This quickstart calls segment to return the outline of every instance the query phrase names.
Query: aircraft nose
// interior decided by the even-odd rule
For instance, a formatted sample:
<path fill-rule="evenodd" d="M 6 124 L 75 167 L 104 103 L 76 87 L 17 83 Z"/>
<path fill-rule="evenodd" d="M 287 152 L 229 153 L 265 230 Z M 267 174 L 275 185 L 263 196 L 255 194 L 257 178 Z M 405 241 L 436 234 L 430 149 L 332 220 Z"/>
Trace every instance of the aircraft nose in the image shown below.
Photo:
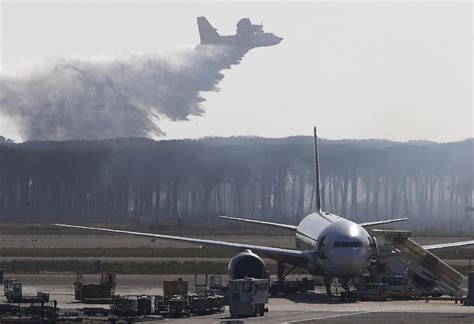
<path fill-rule="evenodd" d="M 273 35 L 273 37 L 272 44 L 275 45 L 279 44 L 279 43 L 284 39 L 275 35 Z"/>
<path fill-rule="evenodd" d="M 337 249 L 330 257 L 327 264 L 328 266 L 328 272 L 336 274 L 342 277 L 353 277 L 358 275 L 364 271 L 368 266 L 368 261 L 363 248 L 359 249 L 359 251 L 355 250 L 345 249 Z"/>

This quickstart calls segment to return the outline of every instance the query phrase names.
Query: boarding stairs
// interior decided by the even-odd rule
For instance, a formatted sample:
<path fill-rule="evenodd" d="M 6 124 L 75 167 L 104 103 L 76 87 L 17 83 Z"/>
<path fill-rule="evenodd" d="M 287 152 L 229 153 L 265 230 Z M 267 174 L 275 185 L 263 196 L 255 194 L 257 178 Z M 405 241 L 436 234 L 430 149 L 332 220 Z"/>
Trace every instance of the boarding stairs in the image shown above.
<path fill-rule="evenodd" d="M 396 256 L 404 260 L 409 270 L 413 272 L 422 278 L 433 282 L 448 295 L 459 298 L 463 297 L 464 291 L 459 287 L 464 279 L 464 276 L 432 253 L 427 250 L 410 238 L 411 233 L 407 231 L 385 230 L 377 230 L 375 234 L 384 238 L 386 242 L 392 246 Z"/>

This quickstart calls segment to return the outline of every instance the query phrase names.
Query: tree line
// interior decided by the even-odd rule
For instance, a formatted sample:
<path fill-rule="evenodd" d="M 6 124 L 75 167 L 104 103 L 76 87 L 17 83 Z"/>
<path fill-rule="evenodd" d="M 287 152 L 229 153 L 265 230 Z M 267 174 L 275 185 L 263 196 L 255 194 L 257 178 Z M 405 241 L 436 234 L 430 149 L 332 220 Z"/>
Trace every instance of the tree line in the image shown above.
<path fill-rule="evenodd" d="M 269 139 L 237 137 L 194 140 L 155 141 L 139 138 L 96 141 L 28 142 L 17 144 L 6 142 L 0 144 L 0 222 L 43 223 L 57 222 L 78 223 L 157 224 L 173 222 L 198 224 L 215 222 L 217 214 L 295 224 L 305 215 L 314 210 L 314 173 L 312 137 L 292 137 L 280 139 Z M 324 209 L 356 221 L 410 217 L 410 226 L 447 227 L 454 229 L 470 228 L 471 223 L 474 182 L 474 139 L 441 144 L 430 142 L 412 142 L 402 143 L 383 140 L 320 140 L 321 188 Z"/>

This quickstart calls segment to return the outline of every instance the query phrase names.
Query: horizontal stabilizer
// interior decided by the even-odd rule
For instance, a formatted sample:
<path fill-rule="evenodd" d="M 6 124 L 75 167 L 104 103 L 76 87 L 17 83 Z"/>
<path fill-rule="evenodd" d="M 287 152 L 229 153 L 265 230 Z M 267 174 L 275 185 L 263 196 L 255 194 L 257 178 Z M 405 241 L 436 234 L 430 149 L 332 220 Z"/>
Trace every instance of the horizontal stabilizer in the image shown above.
<path fill-rule="evenodd" d="M 219 216 L 219 218 L 229 220 L 241 222 L 251 223 L 254 224 L 270 226 L 275 227 L 282 229 L 296 231 L 297 227 L 298 226 L 270 222 L 255 220 L 245 219 L 232 217 L 224 216 Z"/>

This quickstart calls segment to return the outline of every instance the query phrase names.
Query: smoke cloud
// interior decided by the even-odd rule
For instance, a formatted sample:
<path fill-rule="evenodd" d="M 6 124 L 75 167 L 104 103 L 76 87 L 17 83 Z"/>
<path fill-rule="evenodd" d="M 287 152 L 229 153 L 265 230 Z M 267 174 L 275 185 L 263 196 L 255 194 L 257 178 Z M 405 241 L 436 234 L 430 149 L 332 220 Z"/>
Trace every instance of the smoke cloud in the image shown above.
<path fill-rule="evenodd" d="M 163 136 L 159 126 L 159 119 L 165 117 L 175 121 L 186 120 L 192 115 L 200 115 L 204 113 L 202 92 L 219 90 L 217 85 L 223 78 L 222 70 L 227 69 L 240 62 L 245 53 L 242 49 L 220 46 L 199 46 L 194 49 L 185 49 L 173 52 L 171 56 L 148 55 L 132 56 L 121 61 L 89 62 L 78 60 L 63 60 L 42 70 L 26 76 L 0 78 L 0 113 L 10 117 L 15 121 L 23 138 L 38 140 L 98 139 L 121 137 Z"/>

